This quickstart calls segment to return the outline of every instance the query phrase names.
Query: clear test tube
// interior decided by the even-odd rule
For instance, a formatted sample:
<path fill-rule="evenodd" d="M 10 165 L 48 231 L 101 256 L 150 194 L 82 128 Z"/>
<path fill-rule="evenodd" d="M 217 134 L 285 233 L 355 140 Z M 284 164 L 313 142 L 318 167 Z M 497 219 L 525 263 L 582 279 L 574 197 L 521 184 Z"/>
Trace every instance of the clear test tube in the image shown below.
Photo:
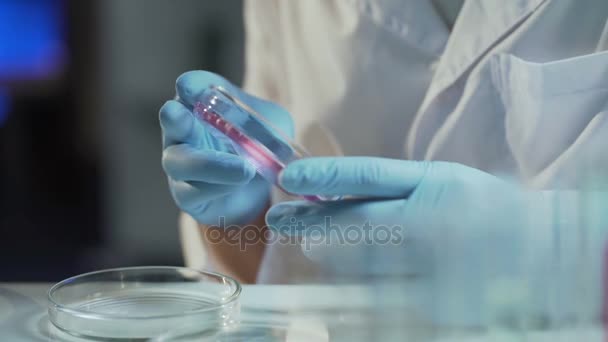
<path fill-rule="evenodd" d="M 211 133 L 220 140 L 226 142 L 242 157 L 252 164 L 260 175 L 272 184 L 282 189 L 278 181 L 278 175 L 290 162 L 310 156 L 306 150 L 291 140 L 287 135 L 261 115 L 239 99 L 228 92 L 220 86 L 211 86 L 203 92 L 200 101 L 195 104 L 193 114 L 198 120 L 211 129 Z M 336 200 L 340 198 L 312 195 L 301 196 L 310 201 Z"/>

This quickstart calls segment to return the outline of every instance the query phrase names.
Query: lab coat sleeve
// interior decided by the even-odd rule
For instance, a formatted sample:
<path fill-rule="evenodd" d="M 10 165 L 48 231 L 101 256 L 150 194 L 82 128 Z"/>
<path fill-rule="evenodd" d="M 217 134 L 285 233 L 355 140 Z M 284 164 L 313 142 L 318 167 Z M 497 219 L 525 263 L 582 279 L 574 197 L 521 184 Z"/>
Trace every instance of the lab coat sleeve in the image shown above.
<path fill-rule="evenodd" d="M 182 212 L 179 218 L 179 227 L 181 247 L 185 265 L 190 268 L 197 269 L 212 269 L 212 264 L 211 266 L 208 260 L 207 253 L 204 247 L 203 238 L 199 227 L 196 221 L 189 215 Z"/>

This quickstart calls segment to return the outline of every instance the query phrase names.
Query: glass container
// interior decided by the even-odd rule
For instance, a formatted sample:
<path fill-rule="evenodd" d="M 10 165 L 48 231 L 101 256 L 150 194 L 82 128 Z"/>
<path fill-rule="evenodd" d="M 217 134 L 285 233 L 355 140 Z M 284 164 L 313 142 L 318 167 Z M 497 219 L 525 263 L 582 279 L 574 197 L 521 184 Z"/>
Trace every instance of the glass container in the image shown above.
<path fill-rule="evenodd" d="M 62 281 L 52 287 L 48 292 L 49 305 L 48 312 L 50 322 L 59 329 L 74 336 L 101 339 L 143 339 L 155 337 L 178 326 L 187 325 L 209 329 L 224 326 L 238 314 L 238 300 L 241 290 L 239 283 L 224 275 L 179 267 L 133 267 L 106 270 L 83 274 Z"/>

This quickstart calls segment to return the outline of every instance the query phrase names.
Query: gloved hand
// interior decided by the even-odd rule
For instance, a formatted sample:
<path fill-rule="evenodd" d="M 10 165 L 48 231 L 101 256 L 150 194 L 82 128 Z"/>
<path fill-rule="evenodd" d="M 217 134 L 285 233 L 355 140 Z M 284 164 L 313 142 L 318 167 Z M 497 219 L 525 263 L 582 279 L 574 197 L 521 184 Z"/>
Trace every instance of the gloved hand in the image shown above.
<path fill-rule="evenodd" d="M 306 256 L 324 269 L 324 274 L 333 274 L 335 282 L 344 279 L 393 279 L 397 276 L 404 281 L 403 292 L 416 310 L 438 323 L 473 326 L 524 313 L 527 318 L 547 315 L 569 317 L 579 309 L 572 299 L 577 297 L 573 273 L 580 261 L 577 247 L 582 243 L 573 227 L 560 231 L 549 222 L 553 217 L 545 208 L 547 201 L 544 193 L 526 191 L 515 185 L 483 172 L 458 164 L 443 162 L 418 162 L 366 157 L 343 157 L 339 158 L 311 158 L 293 162 L 281 173 L 280 182 L 287 191 L 297 194 L 336 195 L 354 195 L 356 199 L 319 203 L 301 201 L 281 203 L 271 208 L 266 217 L 268 225 L 280 231 L 303 236 L 302 248 Z M 597 279 L 590 284 L 588 295 L 599 303 L 597 295 L 602 281 Z M 589 253 L 599 253 L 601 243 L 588 243 Z M 555 259 L 555 244 L 560 245 L 560 258 Z M 595 270 L 594 276 L 602 273 Z"/>
<path fill-rule="evenodd" d="M 176 86 L 177 98 L 166 103 L 160 110 L 160 122 L 163 134 L 163 153 L 162 164 L 168 178 L 171 193 L 179 208 L 190 215 L 200 223 L 212 225 L 220 225 L 220 217 L 224 217 L 226 225 L 250 223 L 267 207 L 270 187 L 268 183 L 258 176 L 254 167 L 236 154 L 230 152 L 231 148 L 213 137 L 207 128 L 195 119 L 191 111 L 205 89 L 211 85 L 220 85 L 259 113 L 265 116 L 285 132 L 291 133 L 293 129 L 292 121 L 288 113 L 277 105 L 257 98 L 244 92 L 221 77 L 212 73 L 203 71 L 192 71 L 184 74 L 178 78 Z"/>

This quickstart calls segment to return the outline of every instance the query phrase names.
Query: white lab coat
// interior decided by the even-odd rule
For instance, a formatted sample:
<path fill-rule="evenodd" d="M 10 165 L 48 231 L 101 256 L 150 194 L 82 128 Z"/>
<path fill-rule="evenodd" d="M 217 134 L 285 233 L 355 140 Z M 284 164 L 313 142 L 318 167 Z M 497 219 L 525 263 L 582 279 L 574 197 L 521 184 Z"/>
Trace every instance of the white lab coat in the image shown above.
<path fill-rule="evenodd" d="M 366 155 L 419 160 L 444 160 L 462 163 L 500 176 L 515 178 L 535 188 L 579 187 L 585 179 L 584 166 L 608 163 L 608 51 L 608 0 L 466 0 L 451 31 L 433 2 L 420 0 L 308 0 L 304 1 L 252 0 L 246 2 L 245 15 L 247 32 L 246 91 L 279 103 L 289 110 L 295 121 L 297 139 L 316 154 Z M 298 246 L 276 246 L 268 248 L 259 278 L 259 282 L 288 282 L 317 281 L 320 270 L 304 258 Z M 186 256 L 193 266 L 199 266 L 204 254 L 191 246 Z M 185 240 L 193 241 L 194 228 L 184 224 Z"/>

